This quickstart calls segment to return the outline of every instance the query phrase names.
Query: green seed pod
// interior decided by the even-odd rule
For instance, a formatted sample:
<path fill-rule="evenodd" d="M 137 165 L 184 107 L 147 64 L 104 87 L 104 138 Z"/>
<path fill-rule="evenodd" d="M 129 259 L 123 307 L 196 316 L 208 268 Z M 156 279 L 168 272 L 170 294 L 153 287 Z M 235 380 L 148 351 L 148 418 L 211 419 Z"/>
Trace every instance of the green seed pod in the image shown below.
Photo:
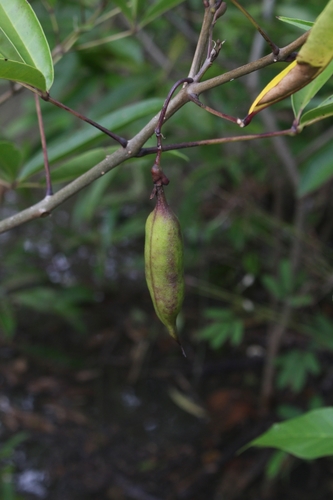
<path fill-rule="evenodd" d="M 157 202 L 154 210 L 148 217 L 146 224 L 145 253 L 145 270 L 147 283 L 155 310 L 157 315 L 161 321 L 167 328 L 170 335 L 181 345 L 179 341 L 176 325 L 176 320 L 181 308 L 184 296 L 183 255 L 183 244 L 180 225 L 178 219 L 168 205 L 164 194 L 163 187 L 156 187 Z"/>

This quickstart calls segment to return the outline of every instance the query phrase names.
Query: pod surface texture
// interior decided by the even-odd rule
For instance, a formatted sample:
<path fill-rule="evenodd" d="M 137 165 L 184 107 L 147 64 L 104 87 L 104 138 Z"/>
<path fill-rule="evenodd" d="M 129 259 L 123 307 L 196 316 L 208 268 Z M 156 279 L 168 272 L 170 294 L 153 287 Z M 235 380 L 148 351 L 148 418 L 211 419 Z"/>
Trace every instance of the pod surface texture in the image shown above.
<path fill-rule="evenodd" d="M 179 343 L 178 335 L 176 325 L 176 320 L 181 308 L 184 297 L 183 245 L 180 225 L 177 217 L 168 205 L 162 187 L 156 192 L 157 200 L 155 208 L 147 218 L 145 240 L 145 270 L 147 283 L 155 310 L 157 315 L 161 321 L 167 328 L 170 335 Z"/>

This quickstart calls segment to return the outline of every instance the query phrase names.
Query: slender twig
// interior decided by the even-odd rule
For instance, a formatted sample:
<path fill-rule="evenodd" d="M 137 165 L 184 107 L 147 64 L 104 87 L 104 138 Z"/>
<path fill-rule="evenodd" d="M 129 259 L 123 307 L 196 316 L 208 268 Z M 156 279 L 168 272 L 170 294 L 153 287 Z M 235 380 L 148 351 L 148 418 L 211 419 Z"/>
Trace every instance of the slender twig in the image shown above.
<path fill-rule="evenodd" d="M 202 103 L 196 95 L 190 94 L 189 93 L 190 100 L 197 105 L 208 112 L 221 118 L 225 119 L 234 123 L 237 124 L 239 119 L 235 117 L 225 114 L 214 109 Z"/>
<path fill-rule="evenodd" d="M 193 83 L 191 87 L 191 92 L 197 95 L 238 78 L 242 77 L 276 62 L 284 62 L 288 56 L 305 42 L 310 32 L 306 32 L 297 39 L 285 47 L 280 49 L 279 54 L 276 56 L 270 54 L 259 59 L 239 67 L 226 73 L 202 82 Z"/>
<path fill-rule="evenodd" d="M 265 139 L 280 136 L 293 136 L 297 134 L 297 130 L 293 128 L 288 129 L 280 131 L 270 132 L 259 134 L 251 134 L 220 138 L 210 139 L 204 140 L 192 141 L 181 143 L 166 145 L 162 145 L 162 152 L 181 149 L 185 149 L 195 147 L 206 145 L 211 145 L 243 141 L 248 141 L 256 139 Z M 157 147 L 149 147 L 147 148 L 143 148 L 134 156 L 141 157 L 156 153 L 158 149 Z"/>
<path fill-rule="evenodd" d="M 236 0 L 231 0 L 234 4 L 247 18 L 255 27 L 260 34 L 267 43 L 268 43 L 272 50 L 273 55 L 276 56 L 279 54 L 279 47 L 272 41 L 268 35 L 260 26 L 244 7 Z"/>
<path fill-rule="evenodd" d="M 268 335 L 267 349 L 262 379 L 261 398 L 261 405 L 263 410 L 267 410 L 270 405 L 273 393 L 275 372 L 276 371 L 275 360 L 279 352 L 282 341 L 292 317 L 293 309 L 289 301 L 285 301 L 282 306 L 279 316 L 279 323 L 273 326 Z M 294 219 L 295 235 L 290 250 L 291 270 L 292 276 L 295 276 L 300 267 L 302 244 L 299 234 L 303 234 L 304 230 L 306 207 L 306 203 L 304 199 L 299 199 L 296 204 Z"/>
<path fill-rule="evenodd" d="M 38 94 L 35 94 L 35 99 L 37 115 L 41 140 L 43 155 L 44 159 L 44 163 L 46 182 L 46 196 L 51 196 L 53 193 L 51 180 L 49 164 L 48 157 L 46 140 L 45 133 L 42 116 L 41 108 Z"/>
<path fill-rule="evenodd" d="M 161 129 L 164 122 L 167 110 L 168 107 L 171 99 L 175 91 L 181 84 L 186 83 L 191 83 L 193 82 L 193 78 L 188 77 L 179 80 L 173 85 L 168 94 L 166 99 L 165 100 L 162 108 L 160 114 L 157 126 L 155 129 L 155 134 L 158 139 L 162 138 L 161 137 Z"/>
<path fill-rule="evenodd" d="M 168 107 L 173 94 L 177 88 L 181 85 L 185 83 L 192 83 L 194 79 L 190 78 L 183 78 L 175 83 L 170 90 L 166 98 L 162 107 L 158 121 L 157 127 L 155 129 L 155 133 L 157 140 L 157 149 L 155 161 L 151 171 L 154 187 L 153 191 L 151 195 L 151 200 L 157 192 L 157 186 L 169 185 L 169 180 L 164 173 L 160 165 L 161 156 L 162 152 L 162 135 L 161 131 L 165 118 Z"/>
<path fill-rule="evenodd" d="M 211 29 L 211 25 L 213 21 L 215 12 L 208 4 L 205 10 L 202 26 L 197 45 L 188 77 L 193 79 L 198 72 L 203 62 L 206 57 L 209 40 Z"/>
<path fill-rule="evenodd" d="M 82 120 L 88 123 L 101 131 L 116 141 L 124 148 L 126 148 L 127 140 L 110 131 L 96 122 L 92 120 L 78 112 L 72 109 L 60 102 L 53 98 L 47 93 L 39 93 L 40 97 L 45 101 L 49 102 L 66 111 L 72 114 Z"/>
<path fill-rule="evenodd" d="M 11 82 L 10 88 L 9 90 L 3 93 L 0 97 L 0 105 L 4 104 L 6 102 L 12 97 L 23 90 L 24 87 L 17 83 Z"/>
<path fill-rule="evenodd" d="M 153 151 L 145 153 L 149 148 L 145 150 L 141 148 L 153 134 L 158 123 L 159 113 L 131 139 L 127 142 L 127 146 L 119 149 L 114 153 L 82 175 L 61 189 L 51 197 L 47 197 L 43 200 L 27 209 L 22 211 L 7 218 L 0 222 L 0 233 L 4 232 L 18 226 L 35 218 L 47 215 L 66 200 L 103 175 L 132 157 L 139 156 L 141 151 L 145 154 L 157 153 L 156 147 Z M 198 94 L 227 82 L 231 79 L 240 77 L 267 66 L 273 63 L 272 54 L 259 60 L 241 67 L 237 70 L 233 70 L 219 77 L 199 83 L 193 83 L 189 84 L 178 93 L 170 102 L 166 115 L 165 120 L 167 120 L 190 100 L 186 92 Z M 181 145 L 163 147 L 163 150 L 178 149 L 197 146 L 204 144 L 216 144 L 226 142 L 230 142 L 232 138 L 225 138 L 208 141 L 197 141 Z M 306 38 L 304 35 L 281 50 L 278 57 L 286 57 L 304 42 Z M 281 135 L 293 135 L 295 132 L 291 130 L 286 132 L 282 131 Z M 234 140 L 251 140 L 251 136 L 243 136 L 243 139 L 237 137 Z M 37 89 L 29 88 L 36 93 Z M 262 136 L 256 136 L 255 138 L 265 138 Z M 273 135 L 279 135 L 276 131 Z"/>
<path fill-rule="evenodd" d="M 282 304 L 275 300 L 272 301 L 271 307 L 278 319 L 273 321 L 268 329 L 267 348 L 262 376 L 261 399 L 261 404 L 262 410 L 266 411 L 269 407 L 274 389 L 274 380 L 276 368 L 275 363 L 283 338 L 289 325 L 291 324 L 293 311 L 289 301 L 285 300 Z M 299 183 L 299 174 L 297 168 L 297 164 L 284 138 L 280 136 L 274 136 L 272 139 L 272 144 L 275 150 L 275 155 L 280 161 L 285 170 L 295 192 Z M 289 252 L 292 273 L 294 276 L 299 267 L 300 256 L 301 252 L 301 235 L 303 234 L 304 212 L 302 204 L 297 200 L 294 218 L 294 224 L 295 232 Z M 251 73 L 246 80 L 246 85 L 253 99 L 258 92 L 259 80 L 258 73 Z M 263 39 L 257 34 L 254 38 L 250 57 L 255 59 L 259 58 L 263 51 L 264 46 Z M 266 109 L 259 115 L 266 128 L 275 128 L 277 124 L 271 109 Z M 273 14 L 274 0 L 263 0 L 262 7 L 264 18 L 269 19 Z M 275 253 L 275 260 L 279 260 L 279 244 L 274 247 Z M 235 3 L 239 3 L 235 0 L 231 0 Z M 280 193 L 276 194 L 279 198 Z"/>
<path fill-rule="evenodd" d="M 84 50 L 88 49 L 118 40 L 132 35 L 134 30 L 130 29 L 132 30 L 128 30 L 100 39 L 99 39 L 82 44 L 77 45 L 75 48 L 77 51 L 80 50 Z"/>

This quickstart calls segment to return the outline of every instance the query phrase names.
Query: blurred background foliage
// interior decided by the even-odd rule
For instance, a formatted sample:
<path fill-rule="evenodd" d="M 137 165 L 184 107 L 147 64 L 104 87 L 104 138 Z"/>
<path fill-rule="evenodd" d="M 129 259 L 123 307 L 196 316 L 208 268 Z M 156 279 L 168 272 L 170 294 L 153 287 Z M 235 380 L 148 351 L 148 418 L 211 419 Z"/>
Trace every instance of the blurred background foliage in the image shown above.
<path fill-rule="evenodd" d="M 181 321 L 181 335 L 190 360 L 220 359 L 226 356 L 265 356 L 267 334 L 274 325 L 282 325 L 285 333 L 280 356 L 270 361 L 277 367 L 276 391 L 288 391 L 287 401 L 279 400 L 285 418 L 292 415 L 298 403 L 304 409 L 332 402 L 327 392 L 309 391 L 300 404 L 289 396 L 303 391 L 317 380 L 331 380 L 333 315 L 332 302 L 333 266 L 332 179 L 332 118 L 304 129 L 301 135 L 285 140 L 283 147 L 301 175 L 325 153 L 328 172 L 327 181 L 304 196 L 299 198 L 271 139 L 182 150 L 181 154 L 164 153 L 161 163 L 171 182 L 167 189 L 168 201 L 179 217 L 183 229 L 187 291 Z M 149 198 L 152 187 L 150 172 L 152 156 L 131 160 L 98 180 L 44 219 L 37 220 L 1 235 L 0 320 L 1 342 L 36 357 L 49 358 L 69 366 L 81 366 L 84 362 L 73 350 L 86 337 L 112 323 L 120 331 L 125 331 L 129 320 L 139 325 L 152 347 L 165 333 L 154 314 L 144 279 L 143 247 L 145 221 L 154 204 Z M 41 22 L 52 50 L 65 40 L 76 40 L 67 53 L 56 52 L 55 78 L 51 96 L 101 123 L 119 110 L 122 125 L 115 131 L 129 139 L 157 112 L 174 81 L 188 74 L 204 10 L 200 0 L 164 2 L 166 8 L 154 14 L 154 2 L 139 0 L 135 17 L 122 1 L 70 0 L 31 0 L 31 4 Z M 1 147 L 16 149 L 15 160 L 10 169 L 0 163 L 2 219 L 42 199 L 45 182 L 33 95 L 23 90 L 1 105 Z M 69 114 L 47 103 L 41 102 L 55 190 L 87 170 L 113 151 L 115 146 L 108 137 L 98 133 Z M 204 78 L 212 77 L 249 61 L 255 30 L 231 2 L 225 15 L 216 25 L 214 38 L 225 40 L 220 56 Z M 165 144 L 240 134 L 238 126 L 225 122 L 189 103 L 164 125 Z M 244 117 L 253 99 L 245 77 L 208 92 L 201 98 L 205 103 L 228 114 Z M 263 20 L 261 4 L 252 0 L 245 5 L 278 45 L 284 46 L 301 34 L 296 28 L 272 18 Z M 323 1 L 278 0 L 273 14 L 314 20 L 323 7 Z M 270 109 L 276 129 L 288 128 L 294 120 L 289 98 Z M 278 72 L 274 64 L 259 73 L 258 91 Z M 244 132 L 255 133 L 269 131 L 259 115 Z M 333 83 L 329 80 L 318 96 L 322 101 L 333 93 Z M 126 107 L 144 102 L 143 109 L 126 117 Z M 121 354 L 130 348 L 131 341 L 128 336 L 118 348 Z M 4 94 L 11 84 L 1 80 L 0 89 Z M 172 343 L 167 355 L 174 356 L 177 349 Z M 296 212 L 303 221 L 298 225 Z M 255 380 L 258 388 L 263 380 Z"/>
<path fill-rule="evenodd" d="M 184 309 L 183 330 L 186 341 L 208 340 L 213 350 L 220 350 L 228 339 L 234 347 L 242 340 L 245 327 L 262 329 L 261 343 L 265 344 L 266 321 L 279 321 L 279 304 L 288 302 L 293 309 L 292 325 L 294 332 L 309 335 L 325 324 L 317 338 L 324 338 L 331 325 L 332 231 L 330 212 L 332 201 L 330 180 L 302 200 L 305 226 L 299 233 L 293 217 L 298 199 L 270 139 L 250 142 L 203 147 L 163 155 L 163 165 L 171 182 L 167 192 L 170 203 L 179 216 L 184 233 L 188 290 Z M 149 201 L 151 156 L 132 160 L 94 183 L 61 207 L 49 219 L 36 221 L 2 235 L 1 302 L 0 324 L 4 338 L 13 339 L 26 317 L 23 310 L 42 316 L 46 314 L 59 316 L 74 329 L 89 334 L 83 317 L 87 304 L 106 300 L 107 293 L 115 293 L 119 283 L 141 293 L 139 303 L 130 296 L 124 314 L 129 314 L 132 309 L 143 308 L 148 326 L 154 322 L 144 281 L 142 251 L 145 220 L 153 204 Z M 52 1 L 31 2 L 45 31 L 52 50 L 59 55 L 59 43 L 73 45 L 57 62 L 51 96 L 101 122 L 115 112 L 123 125 L 117 132 L 129 138 L 158 110 L 172 83 L 188 71 L 202 17 L 200 1 L 156 2 L 163 6 L 154 13 L 152 2 L 138 1 L 136 13 L 122 2 Z M 4 217 L 37 201 L 43 194 L 43 166 L 33 98 L 26 90 L 3 104 L 1 114 L 2 146 L 16 149 L 11 169 L 4 163 L 0 173 L 3 179 L 1 212 Z M 109 139 L 64 111 L 43 102 L 42 107 L 54 183 L 57 188 L 93 166 L 115 148 Z M 247 62 L 255 32 L 247 20 L 231 3 L 226 14 L 217 24 L 215 37 L 225 40 L 220 57 L 206 76 L 213 76 Z M 238 127 L 215 117 L 189 103 L 164 126 L 165 142 L 177 142 L 239 134 Z M 285 145 L 301 176 L 307 162 L 315 164 L 324 147 L 330 163 L 332 129 L 331 120 L 326 120 L 304 130 L 300 136 L 286 140 Z M 207 93 L 202 99 L 211 106 L 237 116 L 245 116 L 252 99 L 244 78 Z M 314 20 L 322 7 L 316 2 L 285 2 L 277 2 L 276 14 Z M 295 27 L 281 23 L 275 18 L 260 21 L 272 38 L 283 47 L 299 34 Z M 288 128 L 293 118 L 288 99 L 274 106 L 272 113 L 278 129 Z M 299 239 L 298 270 L 294 276 L 290 253 L 294 238 Z M 276 73 L 276 66 L 261 71 L 259 78 L 259 89 Z M 258 116 L 245 131 L 259 133 L 267 130 Z M 126 119 L 126 106 L 147 102 L 148 110 L 130 113 Z M 251 14 L 261 20 L 261 5 L 253 2 L 247 6 Z M 330 81 L 321 91 L 321 99 L 331 96 L 333 85 Z M 10 84 L 3 81 L 0 85 L 4 93 Z M 209 307 L 212 301 L 217 308 L 215 315 Z M 191 309 L 199 299 L 200 309 Z"/>

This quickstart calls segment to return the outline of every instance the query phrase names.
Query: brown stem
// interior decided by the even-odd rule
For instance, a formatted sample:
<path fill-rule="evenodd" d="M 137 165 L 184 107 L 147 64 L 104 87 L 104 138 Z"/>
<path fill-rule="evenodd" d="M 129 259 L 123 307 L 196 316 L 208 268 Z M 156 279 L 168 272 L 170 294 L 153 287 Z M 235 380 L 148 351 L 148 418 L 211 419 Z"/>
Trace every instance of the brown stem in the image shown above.
<path fill-rule="evenodd" d="M 40 104 L 39 97 L 36 93 L 35 96 L 36 110 L 37 114 L 41 141 L 44 160 L 44 164 L 46 180 L 46 196 L 51 196 L 53 193 L 49 164 L 48 157 L 46 140 L 45 133 Z"/>
<path fill-rule="evenodd" d="M 164 102 L 159 118 L 157 127 L 155 129 L 155 133 L 158 139 L 161 137 L 161 129 L 164 122 L 166 113 L 171 99 L 175 91 L 181 84 L 186 83 L 191 83 L 193 82 L 193 78 L 186 77 L 177 81 L 172 87 L 169 92 L 167 97 Z"/>
<path fill-rule="evenodd" d="M 285 130 L 273 132 L 269 132 L 260 134 L 253 134 L 211 139 L 187 142 L 175 144 L 166 145 L 162 146 L 162 152 L 167 151 L 190 148 L 205 145 L 210 145 L 242 141 L 247 141 L 255 139 L 265 139 L 273 137 L 284 136 L 292 136 L 297 134 L 297 130 L 293 128 Z M 157 151 L 157 147 L 150 147 L 148 148 L 143 148 L 134 156 L 138 157 L 142 157 L 151 154 L 155 154 Z"/>
<path fill-rule="evenodd" d="M 270 54 L 259 59 L 251 62 L 228 72 L 205 81 L 194 83 L 191 86 L 191 92 L 197 95 L 201 94 L 201 93 L 246 75 L 263 68 L 278 61 L 282 62 L 286 61 L 290 54 L 291 54 L 305 42 L 310 32 L 304 32 L 299 38 L 280 50 L 277 56 Z"/>
<path fill-rule="evenodd" d="M 188 94 L 191 101 L 203 109 L 204 109 L 208 112 L 214 115 L 232 122 L 237 124 L 239 123 L 239 119 L 235 117 L 225 114 L 214 109 L 208 106 L 203 104 L 196 95 L 192 94 Z"/>
<path fill-rule="evenodd" d="M 269 45 L 271 47 L 273 55 L 276 56 L 279 54 L 279 48 L 270 38 L 267 34 L 259 25 L 255 20 L 243 6 L 241 6 L 237 0 L 231 0 L 234 4 L 249 20 Z"/>
<path fill-rule="evenodd" d="M 152 193 L 151 198 L 155 196 L 156 192 L 156 187 L 165 185 L 169 184 L 169 179 L 165 175 L 160 165 L 161 156 L 162 152 L 162 135 L 161 131 L 165 118 L 168 106 L 173 95 L 175 91 L 181 84 L 186 83 L 192 83 L 194 79 L 190 78 L 184 78 L 179 80 L 174 84 L 169 92 L 167 97 L 164 102 L 163 106 L 161 110 L 157 126 L 155 129 L 155 133 L 157 140 L 157 150 L 156 155 L 155 162 L 151 170 L 154 185 L 154 189 Z"/>
<path fill-rule="evenodd" d="M 112 169 L 120 165 L 130 158 L 147 154 L 156 153 L 156 148 L 152 151 L 141 148 L 153 134 L 158 122 L 158 117 L 154 117 L 127 143 L 127 147 L 119 149 L 100 163 L 95 166 L 61 189 L 51 197 L 47 197 L 38 203 L 5 219 L 0 222 L 0 233 L 4 232 L 36 218 L 45 216 L 72 196 Z M 274 62 L 271 53 L 270 55 L 239 68 L 207 81 L 189 84 L 186 88 L 181 90 L 171 101 L 166 116 L 166 120 L 172 116 L 190 100 L 187 94 L 187 89 L 192 93 L 198 94 L 227 82 L 231 79 L 246 75 L 260 68 L 266 67 Z M 164 147 L 163 150 L 179 149 L 207 144 L 216 144 L 226 142 L 231 142 L 229 138 L 206 141 L 199 141 Z M 308 34 L 307 32 L 295 41 L 279 51 L 278 60 L 285 58 L 305 41 Z M 281 135 L 294 135 L 298 131 L 292 129 L 287 131 L 282 131 Z M 35 93 L 41 93 L 37 89 L 27 85 L 23 85 Z M 250 140 L 251 136 L 243 136 L 243 139 L 237 136 L 234 140 Z M 269 136 L 279 135 L 276 131 Z M 265 138 L 259 135 L 252 138 Z"/>
<path fill-rule="evenodd" d="M 41 93 L 40 96 L 44 101 L 50 102 L 60 108 L 65 110 L 65 111 L 69 112 L 80 119 L 88 123 L 101 131 L 116 141 L 124 148 L 126 148 L 128 142 L 125 138 L 121 137 L 114 133 L 110 131 L 96 122 L 92 120 L 78 112 L 72 109 L 60 102 L 53 98 L 47 93 Z"/>
<path fill-rule="evenodd" d="M 275 360 L 279 351 L 281 343 L 291 319 L 293 310 L 289 302 L 285 301 L 279 314 L 280 318 L 279 324 L 274 325 L 269 333 L 262 383 L 261 394 L 261 406 L 263 411 L 267 411 L 270 406 L 274 390 Z M 293 277 L 299 269 L 300 265 L 302 246 L 302 242 L 300 236 L 304 230 L 304 226 L 306 209 L 305 200 L 303 199 L 297 201 L 294 218 L 295 233 L 292 245 L 290 251 L 291 269 Z"/>
<path fill-rule="evenodd" d="M 193 78 L 198 72 L 206 55 L 206 53 L 209 41 L 210 32 L 210 28 L 214 18 L 214 13 L 207 2 L 205 5 L 205 11 L 202 26 L 197 45 L 188 77 Z"/>

